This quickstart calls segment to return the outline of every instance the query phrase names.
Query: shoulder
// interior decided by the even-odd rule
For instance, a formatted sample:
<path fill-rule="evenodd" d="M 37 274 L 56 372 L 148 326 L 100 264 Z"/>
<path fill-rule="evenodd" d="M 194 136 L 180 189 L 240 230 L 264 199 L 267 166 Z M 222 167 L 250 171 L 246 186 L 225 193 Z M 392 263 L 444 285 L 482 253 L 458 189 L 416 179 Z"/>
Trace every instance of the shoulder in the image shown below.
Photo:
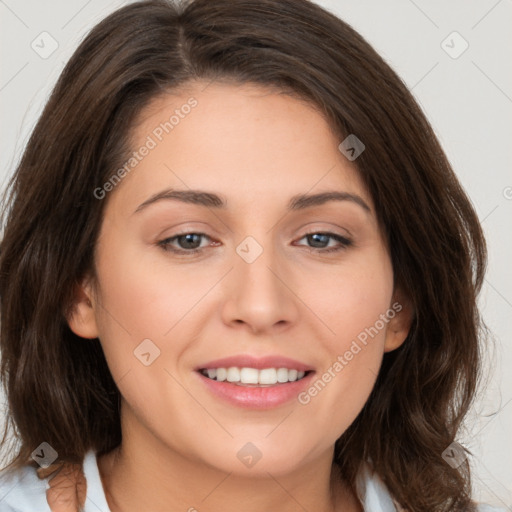
<path fill-rule="evenodd" d="M 30 466 L 26 466 L 16 472 L 7 468 L 0 472 L 0 512 L 32 512 L 36 510 L 39 512 L 51 512 L 46 499 L 46 480 L 39 479 L 36 472 L 36 469 Z"/>

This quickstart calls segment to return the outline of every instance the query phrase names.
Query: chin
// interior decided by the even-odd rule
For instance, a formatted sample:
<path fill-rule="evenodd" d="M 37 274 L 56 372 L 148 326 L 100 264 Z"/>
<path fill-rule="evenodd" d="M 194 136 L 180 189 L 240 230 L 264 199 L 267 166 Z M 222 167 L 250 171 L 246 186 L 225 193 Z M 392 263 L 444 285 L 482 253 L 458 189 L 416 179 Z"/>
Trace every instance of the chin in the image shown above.
<path fill-rule="evenodd" d="M 202 457 L 206 464 L 223 472 L 245 477 L 255 477 L 268 478 L 269 473 L 274 476 L 290 474 L 302 467 L 306 462 L 304 443 L 289 445 L 284 449 L 282 443 L 272 443 L 262 437 L 249 442 L 245 436 L 242 440 L 230 440 L 229 446 L 220 446 L 220 450 L 213 453 L 209 450 L 207 461 L 203 451 Z"/>

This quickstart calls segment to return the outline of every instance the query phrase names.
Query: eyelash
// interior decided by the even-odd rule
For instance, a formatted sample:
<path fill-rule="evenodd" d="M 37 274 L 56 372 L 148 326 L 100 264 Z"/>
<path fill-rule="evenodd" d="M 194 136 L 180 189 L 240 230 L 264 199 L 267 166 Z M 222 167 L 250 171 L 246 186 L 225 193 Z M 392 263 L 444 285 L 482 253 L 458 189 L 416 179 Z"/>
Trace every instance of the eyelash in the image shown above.
<path fill-rule="evenodd" d="M 339 252 L 347 248 L 353 244 L 351 240 L 335 233 L 319 231 L 313 231 L 303 235 L 299 240 L 301 240 L 314 234 L 326 236 L 335 240 L 341 244 L 337 247 L 325 248 L 306 247 L 313 253 L 332 253 Z M 209 236 L 203 233 L 195 232 L 183 232 L 160 241 L 156 244 L 165 251 L 185 255 L 193 255 L 201 252 L 207 247 L 202 247 L 188 250 L 184 249 L 179 249 L 171 247 L 170 243 L 181 237 L 189 235 L 197 235 L 203 237 L 210 238 Z"/>

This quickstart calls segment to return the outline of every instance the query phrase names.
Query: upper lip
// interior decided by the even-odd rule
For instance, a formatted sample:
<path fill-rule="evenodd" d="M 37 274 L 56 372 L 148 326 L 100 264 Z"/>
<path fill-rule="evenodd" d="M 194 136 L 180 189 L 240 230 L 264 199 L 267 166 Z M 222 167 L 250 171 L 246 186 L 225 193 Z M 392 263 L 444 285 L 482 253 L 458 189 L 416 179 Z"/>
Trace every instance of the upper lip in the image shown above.
<path fill-rule="evenodd" d="M 296 360 L 287 357 L 276 355 L 271 355 L 260 357 L 256 357 L 248 354 L 244 355 L 242 354 L 214 360 L 198 366 L 195 370 L 221 368 L 237 367 L 241 368 L 246 367 L 258 369 L 273 368 L 280 368 L 295 369 L 299 371 L 310 371 L 314 369 L 311 366 Z"/>

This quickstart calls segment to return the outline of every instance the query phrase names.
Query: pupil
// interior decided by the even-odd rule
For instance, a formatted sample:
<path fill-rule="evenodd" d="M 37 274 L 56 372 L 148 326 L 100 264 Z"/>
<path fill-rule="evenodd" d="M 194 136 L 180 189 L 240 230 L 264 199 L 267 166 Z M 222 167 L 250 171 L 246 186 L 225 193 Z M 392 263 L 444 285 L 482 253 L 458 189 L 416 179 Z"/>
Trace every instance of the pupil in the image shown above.
<path fill-rule="evenodd" d="M 197 234 L 185 234 L 187 235 L 182 235 L 180 238 L 180 246 L 181 244 L 183 248 L 193 249 L 198 247 L 196 247 L 198 240 L 200 243 L 200 236 Z"/>
<path fill-rule="evenodd" d="M 311 240 L 314 247 L 323 247 L 325 243 L 328 243 L 328 236 L 324 234 L 311 234 L 313 235 L 308 235 L 311 243 Z M 319 244 L 321 245 L 314 245 L 316 244 L 320 243 Z M 321 239 L 321 240 L 318 239 L 322 238 Z"/>

